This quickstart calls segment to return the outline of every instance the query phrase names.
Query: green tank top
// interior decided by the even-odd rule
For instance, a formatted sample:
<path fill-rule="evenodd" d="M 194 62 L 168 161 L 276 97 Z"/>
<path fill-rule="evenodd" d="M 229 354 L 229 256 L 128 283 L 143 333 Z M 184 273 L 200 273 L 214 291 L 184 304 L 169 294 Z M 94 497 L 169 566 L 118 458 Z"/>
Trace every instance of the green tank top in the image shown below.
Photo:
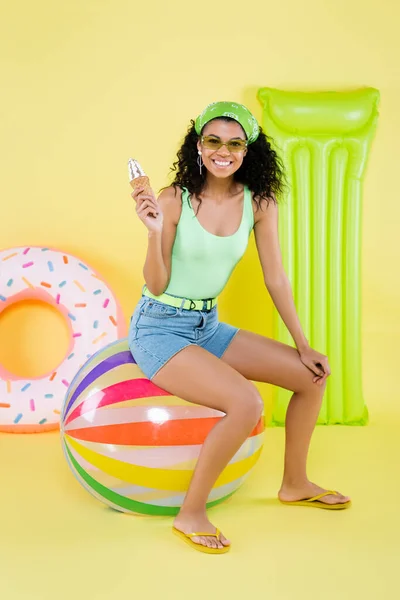
<path fill-rule="evenodd" d="M 188 190 L 183 187 L 182 196 L 182 210 L 172 251 L 171 266 L 171 278 L 165 293 L 194 300 L 216 298 L 223 290 L 233 270 L 246 251 L 250 235 L 254 225 L 254 218 L 251 191 L 245 186 L 242 219 L 238 230 L 232 235 L 223 237 L 212 234 L 203 228 L 197 218 L 192 206 Z"/>

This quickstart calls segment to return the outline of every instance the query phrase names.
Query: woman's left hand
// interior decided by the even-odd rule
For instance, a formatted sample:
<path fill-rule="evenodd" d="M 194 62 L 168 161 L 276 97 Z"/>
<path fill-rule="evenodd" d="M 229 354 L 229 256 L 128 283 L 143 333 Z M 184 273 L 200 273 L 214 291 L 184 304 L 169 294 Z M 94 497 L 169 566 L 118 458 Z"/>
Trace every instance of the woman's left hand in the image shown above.
<path fill-rule="evenodd" d="M 313 378 L 313 382 L 319 385 L 323 385 L 327 378 L 331 373 L 330 367 L 329 366 L 328 357 L 309 347 L 303 351 L 299 351 L 300 358 L 304 365 L 310 369 L 316 376 Z"/>

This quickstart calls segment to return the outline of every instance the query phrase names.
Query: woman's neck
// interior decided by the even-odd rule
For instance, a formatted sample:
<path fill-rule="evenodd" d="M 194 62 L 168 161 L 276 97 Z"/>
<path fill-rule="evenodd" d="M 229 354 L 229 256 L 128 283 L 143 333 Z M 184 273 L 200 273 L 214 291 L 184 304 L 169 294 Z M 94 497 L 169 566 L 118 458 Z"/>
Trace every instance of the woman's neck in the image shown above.
<path fill-rule="evenodd" d="M 216 202 L 225 200 L 229 197 L 236 195 L 240 191 L 241 185 L 234 180 L 233 176 L 226 178 L 218 178 L 209 173 L 208 173 L 201 196 L 204 195 L 212 198 Z"/>

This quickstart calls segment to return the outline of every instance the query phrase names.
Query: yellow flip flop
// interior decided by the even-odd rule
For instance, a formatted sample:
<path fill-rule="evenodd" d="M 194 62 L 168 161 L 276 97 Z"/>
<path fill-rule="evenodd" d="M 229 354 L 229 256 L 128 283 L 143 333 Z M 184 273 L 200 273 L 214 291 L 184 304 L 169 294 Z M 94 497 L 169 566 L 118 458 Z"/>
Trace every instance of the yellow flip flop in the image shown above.
<path fill-rule="evenodd" d="M 343 503 L 329 504 L 320 501 L 320 499 L 328 495 L 339 495 L 339 493 L 335 491 L 326 491 L 312 498 L 296 501 L 284 501 L 279 499 L 282 504 L 293 506 L 304 506 L 313 507 L 331 510 L 342 510 L 350 507 L 351 501 Z"/>
<path fill-rule="evenodd" d="M 181 538 L 193 548 L 203 553 L 220 554 L 226 553 L 230 550 L 230 546 L 224 546 L 221 548 L 212 548 L 193 542 L 191 538 L 198 536 L 202 536 L 215 537 L 219 541 L 220 532 L 217 528 L 215 533 L 196 533 L 186 534 L 177 529 L 174 526 L 172 529 L 174 534 Z"/>

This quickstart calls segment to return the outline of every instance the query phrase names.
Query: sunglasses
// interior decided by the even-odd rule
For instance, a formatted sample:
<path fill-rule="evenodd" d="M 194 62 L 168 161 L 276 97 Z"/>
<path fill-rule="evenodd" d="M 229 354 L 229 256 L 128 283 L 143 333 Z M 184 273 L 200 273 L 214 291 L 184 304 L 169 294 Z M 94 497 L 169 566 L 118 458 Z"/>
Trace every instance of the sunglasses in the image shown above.
<path fill-rule="evenodd" d="M 223 142 L 220 138 L 216 136 L 207 135 L 205 136 L 201 136 L 201 142 L 205 148 L 213 150 L 218 150 L 225 145 L 229 152 L 237 152 L 244 151 L 247 147 L 247 141 L 239 138 L 237 139 L 232 139 L 227 142 Z"/>

